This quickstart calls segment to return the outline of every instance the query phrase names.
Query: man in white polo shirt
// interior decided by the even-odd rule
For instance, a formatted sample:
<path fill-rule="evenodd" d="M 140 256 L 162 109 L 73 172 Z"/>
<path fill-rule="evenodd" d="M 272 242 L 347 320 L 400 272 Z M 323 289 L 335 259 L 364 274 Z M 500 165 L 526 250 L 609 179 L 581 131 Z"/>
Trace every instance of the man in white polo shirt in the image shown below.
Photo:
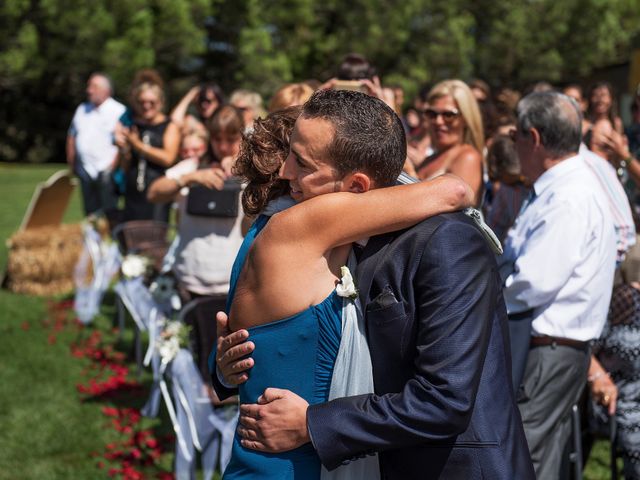
<path fill-rule="evenodd" d="M 104 73 L 93 73 L 87 83 L 87 101 L 78 106 L 68 132 L 66 148 L 67 163 L 80 179 L 85 212 L 86 216 L 98 210 L 107 211 L 116 207 L 117 199 L 110 175 L 115 165 L 117 149 L 113 142 L 115 127 L 120 117 L 125 111 L 125 106 L 111 98 L 113 90 L 110 80 Z"/>

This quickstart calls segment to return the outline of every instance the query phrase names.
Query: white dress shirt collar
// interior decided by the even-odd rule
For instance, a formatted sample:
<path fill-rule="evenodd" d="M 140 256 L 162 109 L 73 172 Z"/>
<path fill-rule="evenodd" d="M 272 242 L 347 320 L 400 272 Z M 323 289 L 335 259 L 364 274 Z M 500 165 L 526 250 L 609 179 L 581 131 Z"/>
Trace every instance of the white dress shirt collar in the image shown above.
<path fill-rule="evenodd" d="M 574 170 L 584 167 L 582 158 L 578 155 L 575 155 L 560 162 L 545 172 L 534 182 L 533 186 L 536 196 L 539 196 L 557 179 L 566 175 L 570 175 Z"/>

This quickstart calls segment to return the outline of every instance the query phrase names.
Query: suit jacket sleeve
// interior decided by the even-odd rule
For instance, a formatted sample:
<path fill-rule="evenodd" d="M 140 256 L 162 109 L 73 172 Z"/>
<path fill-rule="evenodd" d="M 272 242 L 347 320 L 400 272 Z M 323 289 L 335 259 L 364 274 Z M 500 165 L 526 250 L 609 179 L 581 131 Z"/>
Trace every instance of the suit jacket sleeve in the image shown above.
<path fill-rule="evenodd" d="M 418 322 L 414 374 L 401 391 L 382 395 L 370 394 L 337 399 L 327 403 L 310 406 L 307 415 L 309 431 L 322 463 L 329 469 L 335 468 L 345 461 L 369 453 L 429 443 L 451 443 L 457 435 L 465 431 L 469 424 L 487 351 L 492 321 L 500 288 L 494 259 L 479 231 L 468 222 L 452 221 L 439 225 L 426 243 L 413 282 L 415 301 L 414 321 Z"/>

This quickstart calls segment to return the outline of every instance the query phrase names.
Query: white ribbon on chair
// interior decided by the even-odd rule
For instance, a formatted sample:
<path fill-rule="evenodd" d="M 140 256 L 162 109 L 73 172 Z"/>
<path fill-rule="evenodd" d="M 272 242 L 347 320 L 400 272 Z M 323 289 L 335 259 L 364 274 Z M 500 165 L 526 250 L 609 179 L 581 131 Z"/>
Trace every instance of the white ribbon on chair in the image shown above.
<path fill-rule="evenodd" d="M 74 309 L 80 321 L 85 324 L 90 323 L 98 312 L 104 293 L 118 270 L 121 262 L 121 256 L 115 244 L 105 242 L 94 228 L 89 225 L 83 225 L 83 250 L 74 270 L 74 282 L 76 289 L 74 301 Z M 87 282 L 90 260 L 92 265 L 93 273 L 91 282 Z"/>
<path fill-rule="evenodd" d="M 237 422 L 237 408 L 231 412 L 228 408 L 214 409 L 196 365 L 190 352 L 185 349 L 181 349 L 170 365 L 169 372 L 171 377 L 173 390 L 176 400 L 176 411 L 179 431 L 184 435 L 189 455 L 185 455 L 181 448 L 176 451 L 176 478 L 194 478 L 191 474 L 195 468 L 193 456 L 195 450 L 202 452 L 202 461 L 205 480 L 212 478 L 218 459 L 223 472 L 230 459 L 233 437 Z"/>

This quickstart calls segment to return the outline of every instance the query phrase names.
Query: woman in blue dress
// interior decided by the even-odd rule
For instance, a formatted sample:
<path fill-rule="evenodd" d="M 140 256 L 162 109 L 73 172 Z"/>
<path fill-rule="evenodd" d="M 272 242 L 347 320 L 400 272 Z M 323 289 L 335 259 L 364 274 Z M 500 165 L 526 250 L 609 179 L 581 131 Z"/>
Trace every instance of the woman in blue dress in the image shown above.
<path fill-rule="evenodd" d="M 343 299 L 335 291 L 341 279 L 341 267 L 346 265 L 352 242 L 367 237 L 409 227 L 432 215 L 459 209 L 472 203 L 472 194 L 468 186 L 455 177 L 444 176 L 432 181 L 412 185 L 370 190 L 364 174 L 358 172 L 348 174 L 340 181 L 348 183 L 348 189 L 355 192 L 361 189 L 364 193 L 337 192 L 330 195 L 319 195 L 326 180 L 321 176 L 330 172 L 310 159 L 331 136 L 333 126 L 326 120 L 307 117 L 303 114 L 296 123 L 291 140 L 291 151 L 280 171 L 281 176 L 289 180 L 290 194 L 298 204 L 270 216 L 261 214 L 253 224 L 238 255 L 232 274 L 229 296 L 229 324 L 232 330 L 248 329 L 256 350 L 252 354 L 254 363 L 249 380 L 239 388 L 240 403 L 255 403 L 267 387 L 290 389 L 312 404 L 326 401 L 340 342 Z M 236 435 L 231 460 L 225 472 L 224 479 L 320 479 L 321 463 L 310 443 L 286 453 L 268 454 L 243 448 Z M 255 148 L 265 138 L 262 134 L 274 136 L 270 130 L 278 125 L 278 115 L 292 114 L 285 111 L 273 115 L 256 125 L 254 133 L 246 139 L 241 151 L 237 172 L 249 180 L 248 192 L 256 193 L 253 183 L 262 184 L 262 202 L 283 191 L 283 184 L 274 178 L 279 164 L 266 169 L 260 162 L 265 149 Z M 403 159 L 396 159 L 398 170 L 389 174 L 395 179 L 401 168 Z M 308 176 L 295 176 L 291 172 L 308 170 Z M 286 156 L 287 145 L 281 145 L 280 158 Z M 278 159 L 278 152 L 271 151 L 271 156 Z M 273 201 L 266 210 L 273 210 Z"/>

